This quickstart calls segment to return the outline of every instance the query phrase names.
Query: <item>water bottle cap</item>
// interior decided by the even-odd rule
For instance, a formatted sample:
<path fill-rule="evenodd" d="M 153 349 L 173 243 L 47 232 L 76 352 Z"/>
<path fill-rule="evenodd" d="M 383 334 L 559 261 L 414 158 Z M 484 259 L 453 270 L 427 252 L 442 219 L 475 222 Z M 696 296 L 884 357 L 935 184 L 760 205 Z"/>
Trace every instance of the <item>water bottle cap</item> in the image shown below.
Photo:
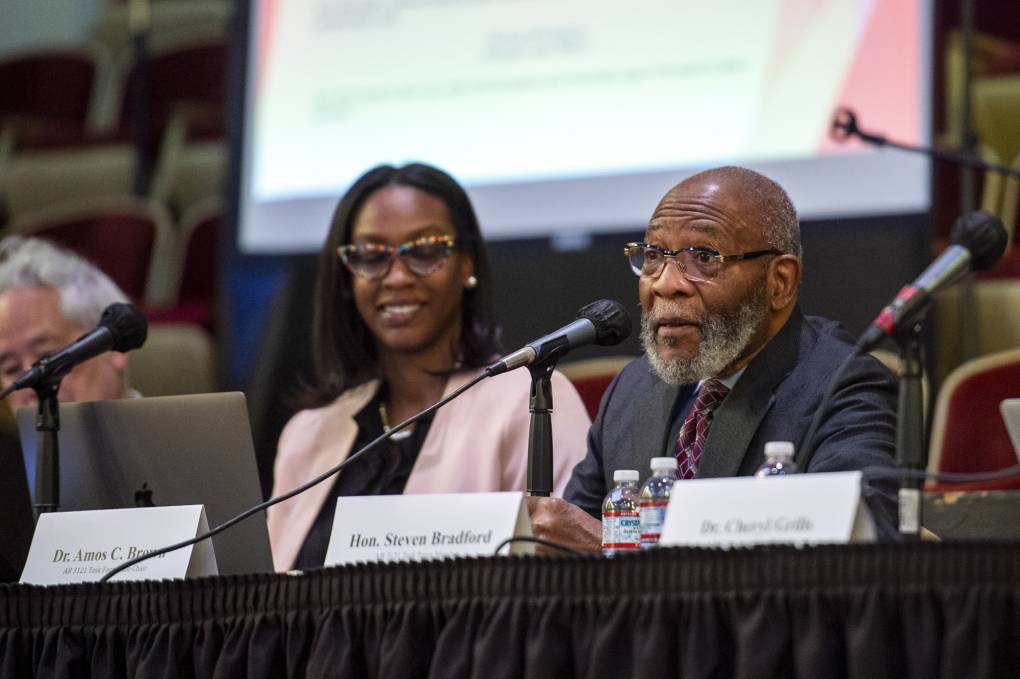
<path fill-rule="evenodd" d="M 652 471 L 674 471 L 678 465 L 675 457 L 653 457 L 650 462 L 650 467 Z"/>
<path fill-rule="evenodd" d="M 614 482 L 629 481 L 639 481 L 639 472 L 636 470 L 628 470 L 624 469 L 614 471 Z"/>
<path fill-rule="evenodd" d="M 765 444 L 764 451 L 765 458 L 772 457 L 793 457 L 795 452 L 795 447 L 793 443 L 789 441 L 770 441 Z"/>

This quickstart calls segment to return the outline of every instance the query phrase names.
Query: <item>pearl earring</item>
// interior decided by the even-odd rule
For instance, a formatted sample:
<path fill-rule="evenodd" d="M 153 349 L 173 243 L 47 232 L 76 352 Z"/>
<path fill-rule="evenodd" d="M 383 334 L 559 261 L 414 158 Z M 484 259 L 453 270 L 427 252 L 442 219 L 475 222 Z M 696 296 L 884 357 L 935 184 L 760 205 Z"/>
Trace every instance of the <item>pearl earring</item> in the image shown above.
<path fill-rule="evenodd" d="M 469 290 L 473 289 L 478 285 L 478 280 L 475 275 L 470 275 L 465 282 L 464 287 Z"/>

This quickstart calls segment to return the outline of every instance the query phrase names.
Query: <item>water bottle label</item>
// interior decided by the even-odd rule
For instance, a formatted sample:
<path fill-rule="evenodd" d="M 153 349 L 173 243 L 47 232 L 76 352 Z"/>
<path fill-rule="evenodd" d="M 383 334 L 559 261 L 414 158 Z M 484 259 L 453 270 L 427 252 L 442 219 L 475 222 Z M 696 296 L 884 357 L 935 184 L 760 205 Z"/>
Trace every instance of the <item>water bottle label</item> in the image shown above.
<path fill-rule="evenodd" d="M 638 511 L 613 511 L 603 513 L 603 550 L 622 551 L 640 549 L 640 516 Z"/>
<path fill-rule="evenodd" d="M 656 500 L 642 500 L 640 508 L 640 546 L 645 549 L 657 546 L 660 536 L 668 503 L 667 499 L 658 499 Z"/>
<path fill-rule="evenodd" d="M 920 517 L 921 495 L 920 490 L 911 488 L 900 488 L 899 493 L 899 529 L 901 533 L 916 535 L 920 529 Z"/>

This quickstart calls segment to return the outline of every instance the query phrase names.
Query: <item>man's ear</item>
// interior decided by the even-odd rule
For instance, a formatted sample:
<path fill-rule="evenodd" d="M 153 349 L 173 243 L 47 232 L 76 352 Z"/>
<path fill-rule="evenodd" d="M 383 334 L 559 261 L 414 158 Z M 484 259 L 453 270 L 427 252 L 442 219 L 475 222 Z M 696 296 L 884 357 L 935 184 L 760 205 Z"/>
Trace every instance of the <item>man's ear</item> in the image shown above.
<path fill-rule="evenodd" d="M 771 308 L 775 310 L 784 309 L 796 300 L 798 290 L 802 275 L 800 258 L 792 255 L 779 255 L 774 258 L 769 267 L 769 278 L 768 301 Z"/>

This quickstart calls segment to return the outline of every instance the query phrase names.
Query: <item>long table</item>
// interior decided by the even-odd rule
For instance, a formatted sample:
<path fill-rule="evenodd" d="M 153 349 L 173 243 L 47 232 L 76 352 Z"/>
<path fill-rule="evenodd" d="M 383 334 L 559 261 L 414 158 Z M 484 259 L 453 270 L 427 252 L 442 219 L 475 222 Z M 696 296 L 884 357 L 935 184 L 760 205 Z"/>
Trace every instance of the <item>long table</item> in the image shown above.
<path fill-rule="evenodd" d="M 666 549 L 608 559 L 580 557 L 504 557 L 332 568 L 296 575 L 263 574 L 178 581 L 70 585 L 57 587 L 0 586 L 0 677 L 478 677 L 753 677 L 1020 677 L 1020 543 L 981 542 L 737 549 Z"/>

